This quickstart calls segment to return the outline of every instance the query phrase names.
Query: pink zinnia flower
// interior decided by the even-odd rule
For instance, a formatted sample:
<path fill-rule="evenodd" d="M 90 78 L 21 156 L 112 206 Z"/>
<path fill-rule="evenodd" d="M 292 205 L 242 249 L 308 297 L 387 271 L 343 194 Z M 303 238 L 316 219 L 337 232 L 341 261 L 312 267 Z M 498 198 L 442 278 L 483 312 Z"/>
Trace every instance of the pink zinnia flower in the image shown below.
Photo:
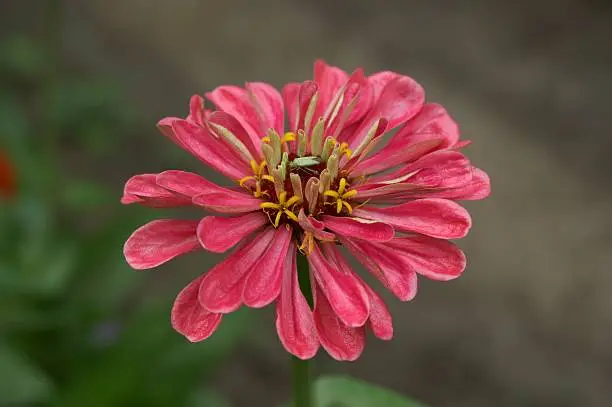
<path fill-rule="evenodd" d="M 459 141 L 458 127 L 442 106 L 424 102 L 424 89 L 411 78 L 387 70 L 366 77 L 361 68 L 350 74 L 317 60 L 314 67 L 314 81 L 286 84 L 281 93 L 266 83 L 247 83 L 244 87 L 222 86 L 205 95 L 218 110 L 206 110 L 201 96 L 192 96 L 188 118 L 165 118 L 157 125 L 165 136 L 235 183 L 231 188 L 219 186 L 194 173 L 175 170 L 134 176 L 127 182 L 122 202 L 157 207 L 191 205 L 226 216 L 208 216 L 195 220 L 155 220 L 136 230 L 125 244 L 124 253 L 129 264 L 136 269 L 151 269 L 181 254 L 201 249 L 219 253 L 235 248 L 227 258 L 184 288 L 175 301 L 171 318 L 174 328 L 193 342 L 207 339 L 219 325 L 223 316 L 244 305 L 257 308 L 276 303 L 276 330 L 285 349 L 302 360 L 313 357 L 321 346 L 336 360 L 355 360 L 364 348 L 366 326 L 380 339 L 387 340 L 393 336 L 392 318 L 384 302 L 347 263 L 338 247 L 343 246 L 403 302 L 413 299 L 417 291 L 417 275 L 444 282 L 458 277 L 467 265 L 463 252 L 448 240 L 465 237 L 471 225 L 469 213 L 455 201 L 483 199 L 491 192 L 488 175 L 473 166 L 460 151 L 469 142 Z M 297 250 L 307 255 L 314 303 L 312 310 L 300 289 L 296 265 Z M 397 128 L 385 143 L 383 136 Z"/>

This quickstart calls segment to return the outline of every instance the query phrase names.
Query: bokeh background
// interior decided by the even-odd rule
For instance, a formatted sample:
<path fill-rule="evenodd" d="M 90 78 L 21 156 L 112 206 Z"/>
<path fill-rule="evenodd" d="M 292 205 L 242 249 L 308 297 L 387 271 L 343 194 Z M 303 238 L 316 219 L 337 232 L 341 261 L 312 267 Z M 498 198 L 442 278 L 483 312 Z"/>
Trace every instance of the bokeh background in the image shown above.
<path fill-rule="evenodd" d="M 442 102 L 461 125 L 464 136 L 475 141 L 467 153 L 476 165 L 490 172 L 494 193 L 487 201 L 468 203 L 474 218 L 473 232 L 460 243 L 469 255 L 469 268 L 461 279 L 446 284 L 423 282 L 417 299 L 405 305 L 387 296 L 397 328 L 393 342 L 370 340 L 359 362 L 338 364 L 321 353 L 316 362 L 317 372 L 344 372 L 442 407 L 612 406 L 612 190 L 612 135 L 609 124 L 612 87 L 612 8 L 607 0 L 466 1 L 264 0 L 4 0 L 0 4 L 0 148 L 14 165 L 19 179 L 16 197 L 0 202 L 0 406 L 114 407 L 155 406 L 277 406 L 290 395 L 287 357 L 275 336 L 272 311 L 240 312 L 227 319 L 211 341 L 191 346 L 168 326 L 171 301 L 183 285 L 218 261 L 216 256 L 195 253 L 147 273 L 131 272 L 121 256 L 122 243 L 134 228 L 155 217 L 198 215 L 119 206 L 123 183 L 131 174 L 174 168 L 198 170 L 209 178 L 211 174 L 157 133 L 154 124 L 163 116 L 184 116 L 190 96 L 220 85 L 259 80 L 277 85 L 310 77 L 314 59 L 322 58 L 349 71 L 361 65 L 369 72 L 390 69 L 411 75 L 424 85 L 430 101 Z"/>

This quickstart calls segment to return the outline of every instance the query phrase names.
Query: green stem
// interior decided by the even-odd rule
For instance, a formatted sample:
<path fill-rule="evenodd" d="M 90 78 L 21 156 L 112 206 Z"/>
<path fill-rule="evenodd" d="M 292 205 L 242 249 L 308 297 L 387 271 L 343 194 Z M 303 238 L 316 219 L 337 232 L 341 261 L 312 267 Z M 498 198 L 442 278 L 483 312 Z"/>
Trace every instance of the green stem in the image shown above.
<path fill-rule="evenodd" d="M 308 360 L 302 360 L 292 355 L 292 375 L 293 397 L 293 407 L 312 407 L 312 386 L 310 374 L 310 366 Z M 305 256 L 298 254 L 297 261 L 297 271 L 300 288 L 310 307 L 313 308 L 313 298 L 310 280 L 309 266 Z"/>
<path fill-rule="evenodd" d="M 308 360 L 302 360 L 292 355 L 292 368 L 293 402 L 293 407 L 311 407 L 311 391 L 310 368 Z"/>

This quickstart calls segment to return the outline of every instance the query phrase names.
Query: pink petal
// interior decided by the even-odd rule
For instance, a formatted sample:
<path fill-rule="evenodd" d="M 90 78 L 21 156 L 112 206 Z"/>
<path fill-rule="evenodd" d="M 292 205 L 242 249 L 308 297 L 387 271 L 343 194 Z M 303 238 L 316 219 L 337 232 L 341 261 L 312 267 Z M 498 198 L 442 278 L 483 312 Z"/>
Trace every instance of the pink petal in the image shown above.
<path fill-rule="evenodd" d="M 425 236 L 402 236 L 394 239 L 387 244 L 396 250 L 410 265 L 411 269 L 428 278 L 435 280 L 445 281 L 460 277 L 466 266 L 466 259 L 464 253 L 455 245 L 445 240 L 436 239 Z"/>
<path fill-rule="evenodd" d="M 295 252 L 295 245 L 291 244 L 292 230 L 286 227 L 282 226 L 276 230 L 272 241 L 266 252 L 254 266 L 246 280 L 242 296 L 245 305 L 254 308 L 261 308 L 271 303 L 280 295 L 283 271 L 285 265 L 285 261 L 289 255 L 290 248 Z"/>
<path fill-rule="evenodd" d="M 275 229 L 271 227 L 266 229 L 250 241 L 241 246 L 207 273 L 202 281 L 199 292 L 199 301 L 202 306 L 212 312 L 219 313 L 227 313 L 232 312 L 239 308 L 242 302 L 242 294 L 246 278 L 260 258 L 268 248 L 273 238 Z"/>
<path fill-rule="evenodd" d="M 260 205 L 262 201 L 240 190 L 233 190 L 214 185 L 210 187 L 208 192 L 198 195 L 193 198 L 193 203 L 214 212 L 231 214 L 240 213 L 245 213 L 260 210 Z"/>
<path fill-rule="evenodd" d="M 390 224 L 397 230 L 419 233 L 433 237 L 445 239 L 461 238 L 466 236 L 471 226 L 471 219 L 468 212 L 458 204 L 450 200 L 434 198 L 419 199 L 395 206 L 385 207 L 379 207 L 367 206 L 355 209 L 352 215 L 379 221 Z"/>
<path fill-rule="evenodd" d="M 317 60 L 314 65 L 314 81 L 318 85 L 319 93 L 317 105 L 313 121 L 316 121 L 325 112 L 337 93 L 348 80 L 349 76 L 346 72 L 337 67 L 326 64 L 326 62 L 322 60 Z"/>
<path fill-rule="evenodd" d="M 369 304 L 367 294 L 360 281 L 356 279 L 353 273 L 349 273 L 339 270 L 331 264 L 323 257 L 318 244 L 315 244 L 313 252 L 308 256 L 308 260 L 316 280 L 322 291 L 330 302 L 331 306 L 338 317 L 348 326 L 355 327 L 362 326 L 367 321 L 369 312 Z"/>
<path fill-rule="evenodd" d="M 445 108 L 438 104 L 433 103 L 429 103 L 424 105 L 417 115 L 406 123 L 390 140 L 389 144 L 392 148 L 395 143 L 408 144 L 413 144 L 432 139 L 442 139 L 443 141 L 439 148 L 441 149 L 453 147 L 459 141 L 459 129 L 457 124 L 448 113 Z"/>
<path fill-rule="evenodd" d="M 254 159 L 261 157 L 260 148 L 260 143 L 259 139 L 254 142 L 249 134 L 238 120 L 233 116 L 225 112 L 219 111 L 215 111 L 208 116 L 207 123 L 211 123 L 215 125 L 220 126 L 226 129 L 247 149 Z M 221 135 L 217 133 L 216 129 L 212 126 L 211 130 L 219 139 L 223 139 Z M 233 148 L 229 143 L 228 147 Z"/>
<path fill-rule="evenodd" d="M 157 175 L 155 181 L 159 186 L 165 189 L 190 198 L 207 192 L 217 187 L 216 185 L 197 174 L 178 170 L 168 170 Z"/>
<path fill-rule="evenodd" d="M 393 227 L 384 223 L 356 217 L 339 217 L 327 215 L 323 215 L 322 219 L 326 227 L 336 233 L 344 236 L 357 238 L 372 241 L 388 241 L 392 239 L 394 235 L 394 231 Z"/>
<path fill-rule="evenodd" d="M 283 87 L 282 92 L 283 99 L 286 111 L 289 124 L 289 128 L 294 132 L 297 128 L 297 122 L 298 118 L 297 114 L 298 110 L 298 96 L 301 85 L 300 83 L 288 83 Z"/>
<path fill-rule="evenodd" d="M 305 215 L 304 209 L 301 209 L 298 215 L 299 224 L 305 232 L 313 233 L 313 236 L 320 240 L 327 241 L 335 241 L 335 235 L 330 232 L 324 231 L 324 224 L 310 215 Z"/>
<path fill-rule="evenodd" d="M 424 102 L 424 91 L 422 87 L 411 78 L 404 76 L 399 76 L 388 83 L 382 91 L 379 98 L 373 107 L 370 114 L 362 121 L 360 126 L 356 131 L 354 136 L 347 140 L 352 149 L 358 147 L 375 121 L 382 117 L 388 121 L 387 128 L 391 129 L 409 120 L 421 110 Z"/>
<path fill-rule="evenodd" d="M 401 301 L 409 301 L 413 299 L 417 292 L 417 274 L 407 266 L 405 259 L 393 250 L 388 248 L 385 244 L 375 244 L 360 240 L 354 239 L 341 239 L 342 244 L 389 290 L 398 297 Z"/>
<path fill-rule="evenodd" d="M 199 95 L 193 95 L 190 100 L 189 108 L 189 114 L 186 119 L 186 120 L 191 122 L 199 126 L 204 126 L 207 114 L 207 112 L 204 106 L 204 99 Z"/>
<path fill-rule="evenodd" d="M 326 134 L 336 138 L 343 128 L 361 119 L 368 111 L 372 105 L 372 93 L 368 81 L 364 74 L 362 69 L 357 69 L 350 77 L 346 83 L 339 89 L 331 103 L 327 107 L 326 117 L 327 125 Z M 331 113 L 336 110 L 338 103 L 340 105 L 334 117 L 331 117 Z"/>
<path fill-rule="evenodd" d="M 449 190 L 430 193 L 426 195 L 433 197 L 444 198 L 458 200 L 480 200 L 489 196 L 491 192 L 490 178 L 483 170 L 473 167 L 472 168 L 472 178 L 470 182 L 460 187 Z"/>
<path fill-rule="evenodd" d="M 316 83 L 312 81 L 306 81 L 301 84 L 298 94 L 297 101 L 297 110 L 298 120 L 296 121 L 297 125 L 295 131 L 298 129 L 305 129 L 305 119 L 307 111 L 312 99 L 318 91 L 318 87 Z"/>
<path fill-rule="evenodd" d="M 315 297 L 314 321 L 321 344 L 328 353 L 335 359 L 341 361 L 355 361 L 361 354 L 365 346 L 365 329 L 363 326 L 359 327 L 350 327 L 344 324 L 338 317 L 326 297 L 321 293 L 319 288 L 315 288 L 319 292 Z"/>
<path fill-rule="evenodd" d="M 407 163 L 416 160 L 428 153 L 437 149 L 443 141 L 442 139 L 432 139 L 413 144 L 399 145 L 393 148 L 387 148 L 387 146 L 380 150 L 374 155 L 365 159 L 353 168 L 352 172 L 355 176 L 371 174 L 389 169 L 403 163 Z"/>
<path fill-rule="evenodd" d="M 199 241 L 203 248 L 212 252 L 221 253 L 226 251 L 234 246 L 246 237 L 263 226 L 268 223 L 268 219 L 263 212 L 254 212 L 239 216 L 226 218 L 214 216 L 209 216 L 202 219 L 198 226 L 197 233 Z"/>
<path fill-rule="evenodd" d="M 124 246 L 124 255 L 129 265 L 135 269 L 139 270 L 152 268 L 160 265 L 180 255 L 194 250 L 198 248 L 199 244 L 197 240 L 196 231 L 198 221 L 165 219 L 150 222 L 140 227 L 129 237 Z"/>
<path fill-rule="evenodd" d="M 296 261 L 296 251 L 294 247 L 290 249 L 289 255 L 285 258 L 281 294 L 277 303 L 276 314 L 276 328 L 280 341 L 288 352 L 303 360 L 311 358 L 316 354 L 319 348 L 319 341 L 317 335 L 312 312 L 300 289 L 297 272 Z"/>
<path fill-rule="evenodd" d="M 251 102 L 248 91 L 236 86 L 220 86 L 205 95 L 208 99 L 212 101 L 218 109 L 231 115 L 237 119 L 250 136 L 253 144 L 258 144 L 260 139 L 263 135 L 258 113 L 256 109 Z"/>
<path fill-rule="evenodd" d="M 392 338 L 393 332 L 392 318 L 386 305 L 382 299 L 375 293 L 373 289 L 362 280 L 359 276 L 355 274 L 344 259 L 342 255 L 335 245 L 323 245 L 325 257 L 332 263 L 336 265 L 342 272 L 353 274 L 357 280 L 359 280 L 367 292 L 370 303 L 370 313 L 368 321 L 375 335 L 381 339 L 388 340 Z"/>
<path fill-rule="evenodd" d="M 250 165 L 237 150 L 230 148 L 223 142 L 210 134 L 208 130 L 195 125 L 183 120 L 177 120 L 172 123 L 172 128 L 176 137 L 182 146 L 203 162 L 212 168 L 233 180 L 238 180 L 250 174 Z"/>
<path fill-rule="evenodd" d="M 222 314 L 218 314 L 212 313 L 201 307 L 198 301 L 198 297 L 199 287 L 204 276 L 200 276 L 184 288 L 178 295 L 174 303 L 171 314 L 171 323 L 174 329 L 183 335 L 191 342 L 197 342 L 205 340 L 213 334 L 221 322 Z"/>
<path fill-rule="evenodd" d="M 282 96 L 274 87 L 268 84 L 259 82 L 246 83 L 246 89 L 251 93 L 254 98 L 252 102 L 258 114 L 262 135 L 266 133 L 268 129 L 272 128 L 282 135 L 284 131 L 284 109 Z"/>
<path fill-rule="evenodd" d="M 382 71 L 371 75 L 368 78 L 369 83 L 372 90 L 374 102 L 378 101 L 382 92 L 387 85 L 394 80 L 400 77 L 401 75 L 395 72 L 389 71 Z"/>
<path fill-rule="evenodd" d="M 166 207 L 187 206 L 192 204 L 189 197 L 174 193 L 160 186 L 156 182 L 156 178 L 157 174 L 142 174 L 131 177 L 125 184 L 123 197 L 121 199 L 121 204 L 127 204 L 138 203 L 146 206 L 155 207 Z"/>
<path fill-rule="evenodd" d="M 371 304 L 370 309 L 369 325 L 376 337 L 383 340 L 388 340 L 392 339 L 394 330 L 393 327 L 392 317 L 387 306 L 380 296 L 371 288 L 364 284 L 369 297 L 370 303 Z"/>
<path fill-rule="evenodd" d="M 167 117 L 162 119 L 157 123 L 157 127 L 160 132 L 165 136 L 171 140 L 176 144 L 185 150 L 189 151 L 176 136 L 173 127 L 174 122 L 184 120 L 176 117 Z"/>
<path fill-rule="evenodd" d="M 371 177 L 363 187 L 379 184 L 382 186 L 385 184 L 395 184 L 404 182 L 425 187 L 434 187 L 437 189 L 445 189 L 461 187 L 471 182 L 472 178 L 472 167 L 469 161 L 462 153 L 451 150 L 442 150 L 433 152 L 422 157 L 416 161 L 408 164 L 391 173 L 380 176 Z"/>

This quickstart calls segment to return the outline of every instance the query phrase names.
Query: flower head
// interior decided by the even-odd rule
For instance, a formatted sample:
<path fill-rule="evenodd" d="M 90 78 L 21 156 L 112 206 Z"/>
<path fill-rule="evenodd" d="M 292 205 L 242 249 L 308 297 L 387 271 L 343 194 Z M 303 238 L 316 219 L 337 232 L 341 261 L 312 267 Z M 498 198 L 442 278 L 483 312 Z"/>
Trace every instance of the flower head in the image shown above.
<path fill-rule="evenodd" d="M 158 207 L 192 205 L 223 216 L 206 216 L 199 220 L 156 220 L 137 229 L 125 244 L 125 259 L 136 269 L 153 268 L 181 254 L 200 249 L 221 253 L 235 248 L 227 258 L 184 288 L 177 298 L 172 311 L 172 325 L 192 342 L 208 338 L 221 322 L 222 316 L 244 306 L 257 308 L 276 303 L 276 326 L 281 342 L 288 351 L 302 359 L 313 357 L 321 346 L 337 360 L 355 360 L 364 348 L 366 326 L 380 339 L 389 340 L 393 334 L 392 318 L 384 302 L 347 263 L 338 247 L 343 246 L 401 301 L 411 300 L 417 292 L 417 275 L 443 281 L 457 278 L 467 265 L 463 252 L 448 240 L 464 237 L 472 224 L 468 212 L 455 201 L 481 199 L 490 193 L 489 177 L 481 170 L 473 167 L 461 151 L 469 142 L 459 141 L 458 127 L 441 105 L 424 102 L 424 89 L 412 79 L 387 70 L 367 77 L 360 68 L 351 74 L 317 60 L 312 81 L 286 84 L 281 93 L 266 83 L 247 83 L 244 87 L 222 86 L 205 95 L 218 110 L 206 110 L 201 96 L 192 96 L 188 118 L 165 118 L 157 124 L 162 133 L 210 167 L 228 177 L 234 184 L 229 188 L 219 186 L 194 173 L 174 170 L 134 176 L 127 182 L 122 202 Z M 296 265 L 298 251 L 307 257 L 314 303 L 312 309 L 300 289 Z"/>

